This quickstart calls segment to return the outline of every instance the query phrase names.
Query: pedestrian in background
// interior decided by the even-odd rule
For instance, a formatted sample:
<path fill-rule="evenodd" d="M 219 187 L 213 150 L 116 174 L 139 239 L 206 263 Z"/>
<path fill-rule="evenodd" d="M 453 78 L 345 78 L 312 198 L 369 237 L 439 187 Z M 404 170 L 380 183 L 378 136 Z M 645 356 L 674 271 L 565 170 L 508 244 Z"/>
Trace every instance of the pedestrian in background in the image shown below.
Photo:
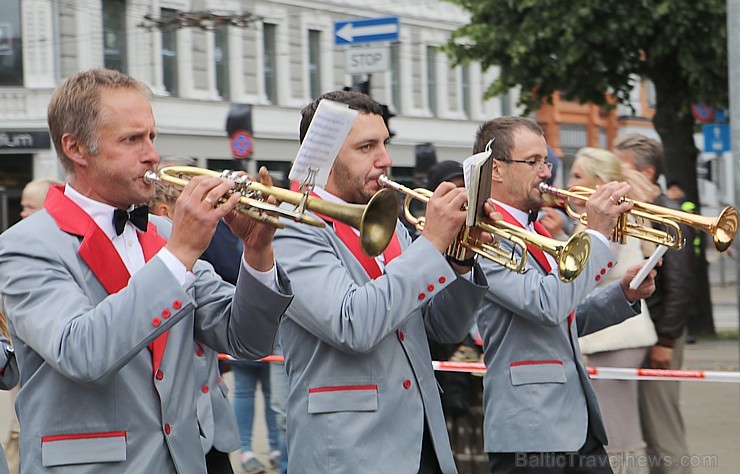
<path fill-rule="evenodd" d="M 649 468 L 639 463 L 631 463 L 629 459 L 644 459 L 645 447 L 640 422 L 638 398 L 638 380 L 592 380 L 606 429 L 608 441 L 606 448 L 616 474 L 641 474 L 649 472 Z M 658 339 L 646 303 L 642 300 L 639 314 L 620 323 L 579 338 L 582 355 L 587 356 L 588 364 L 594 367 L 615 367 L 640 368 L 649 349 Z M 629 169 L 623 170 L 620 162 L 614 154 L 606 150 L 593 148 L 583 148 L 577 152 L 570 173 L 568 187 L 581 186 L 593 189 L 611 181 L 624 181 L 632 186 L 627 198 L 643 202 L 651 202 L 660 193 L 660 189 L 639 172 Z M 644 246 L 643 241 L 633 237 L 628 237 L 625 244 L 610 242 L 610 247 L 617 260 L 617 265 L 598 283 L 596 291 L 621 278 L 630 266 L 643 260 L 650 255 L 655 246 Z M 574 201 L 570 204 L 579 212 L 583 212 L 583 204 Z M 580 223 L 576 228 L 576 232 L 584 229 Z"/>
<path fill-rule="evenodd" d="M 685 245 L 682 249 L 666 251 L 656 279 L 656 292 L 646 300 L 659 340 L 651 347 L 642 367 L 661 369 L 680 369 L 683 362 L 683 354 L 687 332 L 689 309 L 695 300 L 696 290 L 692 268 L 694 251 L 691 245 Z M 689 454 L 680 406 L 680 381 L 640 381 L 638 386 L 641 419 L 643 435 L 647 445 L 647 454 L 657 461 L 651 469 L 652 473 L 691 473 L 691 468 L 687 466 L 681 467 L 678 459 Z M 641 173 L 652 183 L 657 185 L 658 179 L 663 171 L 663 150 L 661 144 L 655 140 L 638 134 L 631 134 L 616 139 L 613 152 L 624 165 Z M 661 193 L 652 202 L 658 206 L 679 210 L 678 203 Z M 692 242 L 695 234 L 693 228 L 684 224 L 679 224 L 682 235 L 686 242 Z M 665 459 L 673 460 L 672 466 L 667 465 Z"/>

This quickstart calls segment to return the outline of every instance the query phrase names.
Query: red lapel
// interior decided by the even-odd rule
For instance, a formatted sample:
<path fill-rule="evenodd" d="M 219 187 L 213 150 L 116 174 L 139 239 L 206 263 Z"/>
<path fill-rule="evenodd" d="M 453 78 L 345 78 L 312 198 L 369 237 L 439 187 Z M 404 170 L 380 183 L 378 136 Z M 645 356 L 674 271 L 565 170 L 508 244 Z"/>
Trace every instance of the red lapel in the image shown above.
<path fill-rule="evenodd" d="M 550 273 L 551 267 L 543 251 L 527 243 L 527 250 L 537 261 L 547 273 Z M 525 227 L 501 206 L 497 206 L 496 211 L 502 215 L 504 221 L 518 227 L 523 228 Z M 545 229 L 540 223 L 536 221 L 534 227 L 536 232 L 548 237 L 551 237 Z"/>
<path fill-rule="evenodd" d="M 359 236 L 351 226 L 324 215 L 320 215 L 324 220 L 333 224 L 335 232 L 340 239 L 347 247 L 365 270 L 371 279 L 375 279 L 382 275 L 382 273 L 375 259 L 366 255 L 362 250 Z M 400 244 L 397 235 L 394 233 L 390 243 L 383 253 L 386 266 L 401 253 Z M 312 193 L 312 196 L 321 199 L 317 195 Z"/>
<path fill-rule="evenodd" d="M 88 214 L 63 194 L 64 186 L 56 185 L 50 188 L 45 201 L 44 206 L 62 231 L 83 237 L 78 253 L 101 283 L 109 294 L 115 294 L 126 286 L 130 278 L 128 271 L 111 241 Z M 167 242 L 157 234 L 155 226 L 150 222 L 146 233 L 137 232 L 144 254 L 145 261 L 149 261 Z M 165 332 L 149 345 L 152 354 L 154 373 L 158 370 L 166 345 L 168 332 Z"/>

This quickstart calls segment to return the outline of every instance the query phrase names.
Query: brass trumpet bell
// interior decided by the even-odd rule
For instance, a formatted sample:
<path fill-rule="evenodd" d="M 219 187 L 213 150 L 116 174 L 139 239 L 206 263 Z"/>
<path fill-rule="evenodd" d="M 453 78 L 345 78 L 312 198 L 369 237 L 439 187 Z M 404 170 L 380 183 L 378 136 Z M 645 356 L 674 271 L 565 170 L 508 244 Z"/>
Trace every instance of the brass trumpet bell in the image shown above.
<path fill-rule="evenodd" d="M 251 218 L 280 229 L 286 227 L 277 217 L 283 217 L 300 223 L 318 227 L 325 227 L 325 222 L 321 219 L 305 214 L 306 209 L 352 226 L 360 231 L 361 248 L 369 257 L 374 257 L 383 252 L 390 242 L 395 231 L 398 209 L 398 198 L 392 191 L 384 189 L 375 194 L 367 205 L 334 203 L 300 192 L 292 191 L 275 186 L 270 186 L 251 180 L 246 176 L 230 171 L 219 172 L 191 166 L 172 166 L 162 168 L 158 172 L 148 171 L 144 177 L 146 181 L 181 189 L 185 187 L 191 178 L 200 175 L 207 175 L 235 181 L 235 186 L 230 192 L 240 192 L 242 195 L 236 209 Z M 272 195 L 279 201 L 292 204 L 296 207 L 291 210 L 270 204 L 265 200 Z"/>

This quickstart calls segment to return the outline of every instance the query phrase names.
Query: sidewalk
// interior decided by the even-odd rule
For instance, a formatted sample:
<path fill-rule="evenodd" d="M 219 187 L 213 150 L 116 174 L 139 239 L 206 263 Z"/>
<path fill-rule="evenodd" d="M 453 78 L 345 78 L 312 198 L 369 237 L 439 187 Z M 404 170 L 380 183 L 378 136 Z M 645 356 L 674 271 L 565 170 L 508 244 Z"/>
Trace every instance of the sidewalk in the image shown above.
<path fill-rule="evenodd" d="M 693 470 L 695 474 L 709 473 L 713 474 L 736 473 L 740 463 L 740 384 L 711 382 L 687 381 L 681 383 L 681 401 L 689 448 L 695 466 Z M 738 317 L 737 272 L 735 259 L 725 254 L 710 251 L 708 255 L 710 284 L 715 328 L 718 334 L 734 333 L 736 337 L 729 339 L 700 339 L 694 344 L 687 344 L 684 353 L 684 369 L 695 370 L 740 371 L 740 342 L 737 337 L 738 331 Z"/>

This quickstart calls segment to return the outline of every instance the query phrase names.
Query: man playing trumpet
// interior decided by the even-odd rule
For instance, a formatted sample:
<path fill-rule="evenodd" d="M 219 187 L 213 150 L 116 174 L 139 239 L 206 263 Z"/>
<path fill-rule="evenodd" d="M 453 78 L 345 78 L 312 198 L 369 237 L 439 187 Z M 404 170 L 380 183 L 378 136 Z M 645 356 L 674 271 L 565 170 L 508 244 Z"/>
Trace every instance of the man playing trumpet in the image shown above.
<path fill-rule="evenodd" d="M 355 231 L 328 217 L 326 229 L 290 224 L 275 234 L 276 256 L 292 280 L 296 297 L 281 323 L 279 333 L 289 379 L 288 412 L 288 471 L 292 473 L 456 473 L 430 357 L 427 336 L 445 342 L 461 341 L 471 326 L 473 315 L 484 293 L 486 282 L 473 260 L 453 262 L 445 258 L 445 252 L 464 224 L 467 213 L 461 209 L 467 201 L 465 190 L 447 182 L 437 187 L 426 208 L 426 224 L 420 237 L 412 243 L 404 226 L 397 220 L 394 238 L 383 254 L 374 259 L 362 254 Z M 325 187 L 315 189 L 316 195 L 327 201 L 366 204 L 379 189 L 378 178 L 389 171 L 392 162 L 387 149 L 389 134 L 379 105 L 367 95 L 356 92 L 339 91 L 326 93 L 303 109 L 299 135 L 302 142 L 321 100 L 326 99 L 345 104 L 359 113 L 335 160 Z"/>
<path fill-rule="evenodd" d="M 288 280 L 274 265 L 272 246 L 273 228 L 260 225 L 233 210 L 241 195 L 228 193 L 234 183 L 209 176 L 196 177 L 185 187 L 176 203 L 173 223 L 155 216 L 147 223 L 147 211 L 134 208 L 152 197 L 154 184 L 143 179 L 146 172 L 155 169 L 159 159 L 154 143 L 156 129 L 147 86 L 117 71 L 95 69 L 71 76 L 52 94 L 48 114 L 50 134 L 69 181 L 65 187 L 52 187 L 42 210 L 5 232 L 0 238 L 0 288 L 21 368 L 21 388 L 17 403 L 21 428 L 21 471 L 35 473 L 62 469 L 66 472 L 148 472 L 165 473 L 206 471 L 196 414 L 192 347 L 194 338 L 217 350 L 244 358 L 258 358 L 270 353 L 280 316 L 290 301 Z M 210 265 L 198 260 L 223 217 L 244 243 L 240 274 L 235 288 L 217 276 Z"/>
<path fill-rule="evenodd" d="M 632 204 L 619 201 L 629 190 L 628 184 L 611 182 L 597 189 L 587 203 L 588 231 L 591 241 L 590 257 L 580 275 L 570 283 L 561 282 L 555 271 L 557 265 L 551 256 L 528 245 L 527 271 L 521 274 L 485 260 L 480 261 L 489 282 L 489 288 L 477 315 L 477 324 L 483 339 L 484 359 L 487 369 L 484 380 L 484 440 L 491 473 L 522 472 L 612 472 L 603 446 L 607 441 L 597 402 L 579 351 L 577 338 L 637 314 L 640 309 L 640 300 L 654 291 L 653 273 L 635 290 L 629 290 L 629 283 L 643 264 L 632 265 L 621 280 L 597 292 L 590 293 L 615 262 L 606 240 L 619 215 L 629 210 Z M 481 152 L 492 139 L 492 176 L 491 199 L 486 205 L 489 212 L 494 205 L 506 222 L 549 237 L 536 219 L 528 219 L 544 202 L 538 185 L 550 178 L 550 164 L 546 162 L 547 150 L 542 128 L 529 118 L 502 117 L 483 123 L 477 133 L 473 153 Z"/>

